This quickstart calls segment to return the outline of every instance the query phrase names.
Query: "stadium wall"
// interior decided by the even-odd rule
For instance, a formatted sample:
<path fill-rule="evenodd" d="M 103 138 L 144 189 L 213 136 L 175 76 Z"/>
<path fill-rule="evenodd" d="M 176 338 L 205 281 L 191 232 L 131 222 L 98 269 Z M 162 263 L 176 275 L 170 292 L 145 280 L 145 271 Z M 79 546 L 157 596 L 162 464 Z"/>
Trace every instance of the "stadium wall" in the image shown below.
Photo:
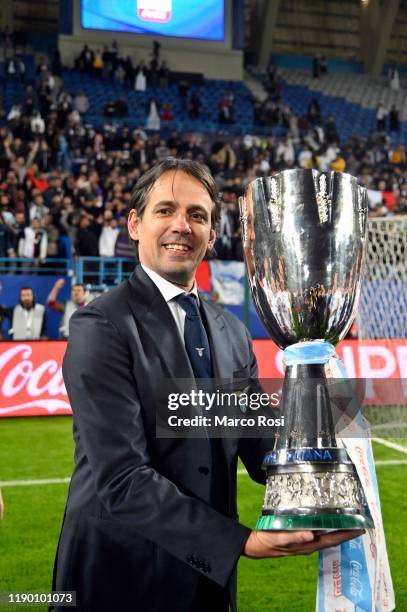
<path fill-rule="evenodd" d="M 202 73 L 206 78 L 221 79 L 241 80 L 243 76 L 243 51 L 232 49 L 232 0 L 225 0 L 225 38 L 223 42 L 206 41 L 168 37 L 162 37 L 115 32 L 91 30 L 84 30 L 81 26 L 80 11 L 80 0 L 73 0 L 73 35 L 60 34 L 58 38 L 59 48 L 64 65 L 71 67 L 85 44 L 89 45 L 92 49 L 101 48 L 115 39 L 119 46 L 121 56 L 129 56 L 137 61 L 150 59 L 152 42 L 157 39 L 161 44 L 161 58 L 166 60 L 171 71 L 179 72 Z"/>
<path fill-rule="evenodd" d="M 71 410 L 62 375 L 62 362 L 66 347 L 66 341 L 29 341 L 24 342 L 0 342 L 0 417 L 43 416 L 70 414 Z M 407 375 L 407 339 L 369 341 L 345 340 L 338 345 L 338 355 L 343 361 L 350 378 L 367 378 L 364 399 L 365 405 L 382 405 L 391 404 L 406 405 L 407 397 L 407 388 L 405 382 Z M 270 340 L 255 340 L 253 344 L 259 367 L 259 377 L 265 379 L 283 378 L 283 352 Z"/>

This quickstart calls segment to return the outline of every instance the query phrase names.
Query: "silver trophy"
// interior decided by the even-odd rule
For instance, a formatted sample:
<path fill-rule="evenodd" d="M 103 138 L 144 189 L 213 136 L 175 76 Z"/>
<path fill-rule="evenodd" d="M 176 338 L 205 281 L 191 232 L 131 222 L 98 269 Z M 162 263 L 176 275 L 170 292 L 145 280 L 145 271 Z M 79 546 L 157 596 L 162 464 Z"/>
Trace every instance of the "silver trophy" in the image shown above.
<path fill-rule="evenodd" d="M 335 172 L 322 173 L 315 170 L 292 169 L 252 181 L 240 201 L 243 245 L 249 283 L 258 313 L 273 340 L 283 349 L 299 342 L 324 340 L 335 345 L 343 338 L 351 325 L 358 305 L 367 222 L 366 192 L 351 175 Z M 374 526 L 356 470 L 345 448 L 337 446 L 331 402 L 323 363 L 287 365 L 282 394 L 281 409 L 285 425 L 284 430 L 276 436 L 274 448 L 265 456 L 263 465 L 267 471 L 267 483 L 263 511 L 256 527 L 260 529 L 356 529 Z"/>

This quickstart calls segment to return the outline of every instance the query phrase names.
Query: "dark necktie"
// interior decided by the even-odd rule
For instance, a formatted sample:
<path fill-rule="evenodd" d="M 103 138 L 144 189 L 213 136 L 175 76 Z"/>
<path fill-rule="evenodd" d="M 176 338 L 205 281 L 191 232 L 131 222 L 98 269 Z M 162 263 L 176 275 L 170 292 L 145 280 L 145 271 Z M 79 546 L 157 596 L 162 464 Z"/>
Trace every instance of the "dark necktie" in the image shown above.
<path fill-rule="evenodd" d="M 174 299 L 186 313 L 185 321 L 184 336 L 185 347 L 188 354 L 195 378 L 212 378 L 212 368 L 209 343 L 207 334 L 200 315 L 196 296 L 193 294 L 181 294 Z"/>
<path fill-rule="evenodd" d="M 186 314 L 184 332 L 184 339 L 185 345 L 195 377 L 196 378 L 212 379 L 213 374 L 208 337 L 200 315 L 197 299 L 194 294 L 182 294 L 174 298 Z M 228 509 L 228 481 L 226 469 L 226 463 L 221 439 L 210 437 L 211 453 L 211 505 L 217 510 L 226 514 Z M 208 392 L 213 391 L 212 381 L 198 386 Z"/>

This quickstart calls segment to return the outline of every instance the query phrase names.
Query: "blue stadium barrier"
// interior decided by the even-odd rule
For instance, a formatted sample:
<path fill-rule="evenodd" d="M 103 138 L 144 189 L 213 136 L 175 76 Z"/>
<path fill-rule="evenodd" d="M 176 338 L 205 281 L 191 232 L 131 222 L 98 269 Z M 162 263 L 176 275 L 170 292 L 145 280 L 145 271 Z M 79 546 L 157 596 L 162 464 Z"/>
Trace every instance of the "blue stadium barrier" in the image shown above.
<path fill-rule="evenodd" d="M 22 258 L 8 258 L 0 258 L 0 274 L 17 275 L 26 275 L 30 274 L 35 275 L 54 274 L 58 274 L 62 276 L 68 274 L 71 268 L 71 263 L 69 258 L 47 258 L 44 262 L 39 265 L 36 259 Z"/>
<path fill-rule="evenodd" d="M 74 271 L 76 282 L 85 284 L 90 286 L 93 291 L 103 291 L 119 284 L 130 275 L 134 268 L 135 264 L 134 259 L 101 257 L 79 257 L 75 260 L 74 267 Z"/>

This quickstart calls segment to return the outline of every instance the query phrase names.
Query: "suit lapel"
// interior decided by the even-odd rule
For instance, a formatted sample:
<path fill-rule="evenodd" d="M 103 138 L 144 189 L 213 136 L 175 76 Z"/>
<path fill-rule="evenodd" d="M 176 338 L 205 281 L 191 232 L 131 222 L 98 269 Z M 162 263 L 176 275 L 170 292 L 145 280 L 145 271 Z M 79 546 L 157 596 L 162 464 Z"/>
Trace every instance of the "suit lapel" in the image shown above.
<path fill-rule="evenodd" d="M 200 294 L 201 306 L 201 310 L 203 313 L 204 321 L 208 334 L 211 350 L 211 354 L 213 365 L 214 377 L 221 379 L 228 379 L 232 378 L 234 369 L 233 364 L 229 338 L 223 315 L 217 306 L 206 300 Z"/>
<path fill-rule="evenodd" d="M 181 378 L 190 379 L 194 377 L 190 362 L 176 324 L 168 306 L 162 295 L 139 264 L 129 280 L 131 291 L 130 307 L 135 318 L 143 327 L 161 358 L 163 369 L 168 378 Z"/>

